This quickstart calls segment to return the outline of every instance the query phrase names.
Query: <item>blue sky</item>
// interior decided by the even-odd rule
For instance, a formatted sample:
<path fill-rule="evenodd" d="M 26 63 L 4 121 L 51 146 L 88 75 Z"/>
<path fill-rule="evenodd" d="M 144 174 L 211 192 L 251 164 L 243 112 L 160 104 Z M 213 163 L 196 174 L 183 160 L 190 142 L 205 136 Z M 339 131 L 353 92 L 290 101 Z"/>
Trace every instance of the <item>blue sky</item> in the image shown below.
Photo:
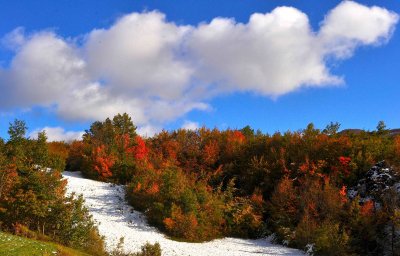
<path fill-rule="evenodd" d="M 341 1 L 268 1 L 264 0 L 226 1 L 207 0 L 147 1 L 69 1 L 65 0 L 7 1 L 0 0 L 0 37 L 2 41 L 0 48 L 0 86 L 1 91 L 0 100 L 7 103 L 0 104 L 0 137 L 6 137 L 8 123 L 15 118 L 26 119 L 30 132 L 47 127 L 59 128 L 54 137 L 63 138 L 68 130 L 78 132 L 88 128 L 91 122 L 104 116 L 95 111 L 110 113 L 123 110 L 137 116 L 139 126 L 153 130 L 178 128 L 186 125 L 190 127 L 201 126 L 225 128 L 240 128 L 246 125 L 269 132 L 301 129 L 311 122 L 321 129 L 332 120 L 342 124 L 342 128 L 355 128 L 374 129 L 379 120 L 384 120 L 389 128 L 400 128 L 400 111 L 399 90 L 400 37 L 395 13 L 400 13 L 400 2 L 396 0 L 384 1 L 357 1 L 357 6 L 348 8 L 370 7 L 376 5 L 389 11 L 392 16 L 387 18 L 388 33 L 382 24 L 371 30 L 370 35 L 344 32 L 333 25 L 339 22 L 333 17 L 328 21 L 325 16 L 339 5 Z M 257 53 L 248 38 L 253 38 L 243 32 L 240 24 L 249 26 L 249 18 L 253 13 L 270 14 L 278 6 L 296 7 L 297 13 L 286 9 L 274 15 L 285 17 L 302 13 L 307 16 L 311 31 L 304 40 L 319 34 L 313 43 L 321 47 L 315 57 L 310 60 L 310 69 L 323 67 L 328 69 L 327 73 L 316 73 L 304 78 L 301 73 L 308 72 L 302 64 L 278 68 L 276 72 L 284 73 L 273 78 L 267 76 L 247 81 L 245 75 L 237 75 L 239 66 L 228 66 L 212 57 L 221 50 L 221 59 L 225 57 L 224 48 L 233 47 L 232 52 L 242 52 L 228 58 L 227 62 L 248 60 L 242 64 L 267 70 L 288 64 L 280 54 L 293 51 L 293 46 L 272 48 L 272 53 L 253 57 L 259 59 L 255 64 L 249 55 Z M 30 93 L 48 91 L 40 87 L 40 80 L 28 79 L 29 83 L 15 78 L 27 73 L 12 70 L 11 62 L 32 56 L 25 53 L 35 37 L 40 44 L 60 39 L 62 46 L 74 52 L 67 59 L 82 60 L 90 68 L 78 72 L 90 73 L 85 80 L 87 90 L 94 83 L 107 100 L 70 110 L 68 104 L 79 106 L 72 96 L 65 100 L 49 90 L 49 101 L 42 104 L 42 97 L 30 98 Z M 129 89 L 130 76 L 123 74 L 109 66 L 103 67 L 100 63 L 108 59 L 110 55 L 100 56 L 105 52 L 114 50 L 105 48 L 120 45 L 112 39 L 111 27 L 118 31 L 125 31 L 121 20 L 134 12 L 139 13 L 138 19 L 150 19 L 161 24 L 174 24 L 170 34 L 172 42 L 163 40 L 161 45 L 166 45 L 165 60 L 159 62 L 148 57 L 132 61 L 132 67 L 144 65 L 162 73 L 174 74 L 172 79 L 167 74 L 165 86 L 158 79 L 133 78 L 136 90 Z M 207 41 L 200 30 L 201 25 L 208 26 L 215 17 L 234 18 L 233 29 L 238 35 L 232 39 L 228 34 L 219 41 Z M 23 60 L 16 68 L 32 68 L 29 74 L 35 76 L 36 68 L 42 64 Z M 297 67 L 305 69 L 288 83 L 285 90 L 280 87 Z M 337 36 L 346 33 L 346 41 L 343 46 L 336 43 Z M 376 19 L 371 8 L 365 13 L 374 25 Z M 328 36 L 322 35 L 321 23 L 325 18 Z M 15 87 L 24 91 L 22 99 L 16 99 Z M 184 44 L 185 48 L 178 53 L 180 60 L 176 61 L 176 48 Z M 262 43 L 275 43 L 274 39 L 265 39 L 254 38 Z M 103 34 L 94 36 L 93 29 L 103 29 Z M 296 41 L 298 36 L 289 34 L 288 40 Z M 123 38 L 141 37 L 139 32 Z M 182 32 L 189 24 L 192 28 L 191 32 Z M 112 101 L 113 105 L 102 108 L 107 101 Z M 142 17 L 144 13 L 153 13 L 151 17 Z M 347 26 L 358 31 L 357 24 Z M 112 59 L 109 63 L 119 63 L 120 59 Z M 193 71 L 194 75 L 176 75 Z M 76 83 L 76 76 L 66 82 Z M 150 87 L 156 92 L 150 93 L 145 90 Z M 236 45 L 240 39 L 248 43 Z M 66 84 L 63 90 L 69 90 L 70 84 Z M 262 52 L 271 50 L 265 45 Z M 44 46 L 42 54 L 49 54 Z M 341 46 L 351 53 L 343 53 Z M 140 52 L 148 50 L 144 45 Z M 209 25 L 205 30 L 213 31 Z M 99 41 L 109 43 L 97 45 Z M 58 60 L 62 57 L 50 55 Z M 164 114 L 163 106 L 168 108 Z"/>

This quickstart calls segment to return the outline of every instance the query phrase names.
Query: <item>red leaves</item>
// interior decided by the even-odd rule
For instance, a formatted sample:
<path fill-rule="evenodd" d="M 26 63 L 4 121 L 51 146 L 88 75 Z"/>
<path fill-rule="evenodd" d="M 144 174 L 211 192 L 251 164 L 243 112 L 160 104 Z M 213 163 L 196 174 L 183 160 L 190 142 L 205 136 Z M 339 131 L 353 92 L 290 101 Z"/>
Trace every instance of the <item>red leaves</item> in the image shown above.
<path fill-rule="evenodd" d="M 159 185 L 157 183 L 153 183 L 151 187 L 148 188 L 146 192 L 150 195 L 152 195 L 157 194 L 160 190 Z"/>
<path fill-rule="evenodd" d="M 299 171 L 303 173 L 307 172 L 308 168 L 308 164 L 305 164 L 305 163 L 301 165 L 300 164 Z"/>
<path fill-rule="evenodd" d="M 246 138 L 245 137 L 241 132 L 236 130 L 232 131 L 233 130 L 229 130 L 227 131 L 226 132 L 226 140 L 224 144 L 225 148 L 224 151 L 225 155 L 231 157 L 239 150 L 241 146 L 245 141 Z"/>
<path fill-rule="evenodd" d="M 114 165 L 115 161 L 114 157 L 113 157 L 105 152 L 105 147 L 106 146 L 102 145 L 100 146 L 95 148 L 93 152 L 92 153 L 93 167 L 96 172 L 98 172 L 101 177 L 107 178 L 112 176 L 111 167 Z"/>
<path fill-rule="evenodd" d="M 263 198 L 262 194 L 258 192 L 259 193 L 253 193 L 251 196 L 250 200 L 254 203 L 258 205 L 262 205 L 264 201 Z"/>
<path fill-rule="evenodd" d="M 146 146 L 145 142 L 140 136 L 136 136 L 135 141 L 136 139 L 136 144 L 134 147 L 134 152 L 133 152 L 136 159 L 141 160 L 145 159 L 147 156 L 149 151 L 147 147 Z"/>
<path fill-rule="evenodd" d="M 342 156 L 340 157 L 339 158 L 340 164 L 343 166 L 348 166 L 351 160 L 351 159 L 350 157 L 346 157 Z"/>
<path fill-rule="evenodd" d="M 311 175 L 312 176 L 316 174 L 319 170 L 319 165 L 312 162 L 311 162 L 307 159 L 306 158 L 306 162 L 300 165 L 299 168 L 300 173 L 307 174 Z"/>
<path fill-rule="evenodd" d="M 141 191 L 142 185 L 140 182 L 138 182 L 133 191 L 136 192 L 137 192 Z"/>
<path fill-rule="evenodd" d="M 219 152 L 219 146 L 217 142 L 218 141 L 212 141 L 210 142 L 204 146 L 203 154 L 203 158 L 206 163 L 212 165 L 210 164 L 214 164 L 217 161 Z"/>
<path fill-rule="evenodd" d="M 290 215 L 294 215 L 298 213 L 298 208 L 295 187 L 294 189 L 293 182 L 288 176 L 285 176 L 278 185 L 274 194 L 271 199 L 273 204 L 275 204 L 275 208 L 276 207 Z"/>
<path fill-rule="evenodd" d="M 244 135 L 239 131 L 237 130 L 235 130 L 229 133 L 228 134 L 228 142 L 242 144 L 245 140 L 246 139 Z"/>
<path fill-rule="evenodd" d="M 347 187 L 343 185 L 339 193 L 342 198 L 343 199 L 341 199 L 343 203 L 347 202 L 348 201 L 347 196 Z"/>
<path fill-rule="evenodd" d="M 350 165 L 351 159 L 352 158 L 348 157 L 341 156 L 340 158 L 339 156 L 340 168 L 340 169 L 343 175 L 346 177 L 350 175 Z"/>
<path fill-rule="evenodd" d="M 124 154 L 129 157 L 129 156 L 133 157 L 138 160 L 142 160 L 146 158 L 148 154 L 149 151 L 144 140 L 139 136 L 134 137 L 134 143 L 131 142 L 133 142 L 131 138 L 130 139 L 129 134 L 125 134 L 117 136 L 116 140 L 120 149 L 123 150 L 122 154 Z"/>
<path fill-rule="evenodd" d="M 370 216 L 373 214 L 374 208 L 374 202 L 371 200 L 366 201 L 362 206 L 361 209 L 361 215 L 365 217 Z"/>
<path fill-rule="evenodd" d="M 163 220 L 164 226 L 165 224 L 166 229 L 171 230 L 174 228 L 175 223 L 172 218 L 166 218 Z"/>
<path fill-rule="evenodd" d="M 346 186 L 343 185 L 339 193 L 340 195 L 344 197 L 344 195 L 345 197 L 347 193 L 346 190 L 347 190 Z"/>

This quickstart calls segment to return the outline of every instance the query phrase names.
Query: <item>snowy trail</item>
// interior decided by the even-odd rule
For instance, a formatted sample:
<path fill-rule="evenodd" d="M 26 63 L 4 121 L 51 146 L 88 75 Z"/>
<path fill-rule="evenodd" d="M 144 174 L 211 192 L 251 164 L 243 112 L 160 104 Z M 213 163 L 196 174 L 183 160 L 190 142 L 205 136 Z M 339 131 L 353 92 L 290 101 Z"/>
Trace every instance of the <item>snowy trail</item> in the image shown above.
<path fill-rule="evenodd" d="M 124 248 L 126 252 L 134 252 L 139 251 L 141 246 L 147 242 L 154 243 L 159 241 L 164 256 L 190 256 L 194 255 L 215 256 L 243 256 L 266 255 L 286 255 L 284 256 L 304 255 L 301 251 L 284 247 L 279 245 L 272 244 L 265 239 L 250 240 L 231 238 L 217 239 L 210 242 L 198 243 L 177 242 L 169 239 L 162 234 L 156 229 L 147 224 L 145 216 L 141 213 L 134 210 L 124 201 L 124 187 L 112 184 L 82 178 L 81 174 L 77 172 L 64 172 L 63 175 L 68 181 L 68 193 L 84 194 L 85 203 L 99 227 L 100 234 L 105 236 L 107 248 L 111 251 L 118 244 L 120 237 L 124 237 Z"/>

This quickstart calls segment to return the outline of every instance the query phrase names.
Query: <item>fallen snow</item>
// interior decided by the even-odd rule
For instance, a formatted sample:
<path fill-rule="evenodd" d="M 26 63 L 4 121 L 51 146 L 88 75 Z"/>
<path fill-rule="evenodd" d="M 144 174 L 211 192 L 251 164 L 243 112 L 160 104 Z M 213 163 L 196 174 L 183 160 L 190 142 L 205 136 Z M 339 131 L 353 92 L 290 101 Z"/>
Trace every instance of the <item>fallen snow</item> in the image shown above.
<path fill-rule="evenodd" d="M 88 208 L 99 228 L 100 234 L 106 237 L 105 238 L 108 251 L 114 249 L 117 245 L 121 237 L 124 237 L 124 248 L 126 252 L 135 252 L 140 250 L 141 246 L 147 242 L 154 243 L 159 242 L 164 256 L 169 256 L 209 255 L 216 256 L 279 255 L 304 255 L 301 251 L 284 247 L 284 246 L 273 244 L 267 239 L 250 240 L 231 238 L 217 239 L 210 242 L 198 243 L 177 242 L 169 239 L 161 233 L 155 228 L 148 225 L 145 216 L 141 213 L 132 209 L 124 200 L 124 187 L 117 185 L 82 178 L 81 174 L 77 172 L 64 172 L 63 175 L 68 181 L 67 191 L 70 193 L 82 194 L 85 200 L 85 204 Z"/>

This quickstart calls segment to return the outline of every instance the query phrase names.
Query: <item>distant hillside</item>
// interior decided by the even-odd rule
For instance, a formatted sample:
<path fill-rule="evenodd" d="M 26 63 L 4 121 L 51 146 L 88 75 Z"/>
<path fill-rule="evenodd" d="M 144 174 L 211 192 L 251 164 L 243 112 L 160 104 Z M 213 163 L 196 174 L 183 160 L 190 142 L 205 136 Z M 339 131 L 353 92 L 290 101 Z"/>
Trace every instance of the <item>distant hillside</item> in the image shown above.
<path fill-rule="evenodd" d="M 396 135 L 400 135 L 400 129 L 393 129 L 391 130 L 390 131 L 390 135 L 395 136 Z"/>
<path fill-rule="evenodd" d="M 345 129 L 341 131 L 340 130 L 339 134 L 354 134 L 356 135 L 361 133 L 362 132 L 369 132 L 361 129 Z M 390 136 L 393 136 L 400 135 L 400 128 L 395 128 L 397 129 L 392 129 L 388 130 Z"/>

